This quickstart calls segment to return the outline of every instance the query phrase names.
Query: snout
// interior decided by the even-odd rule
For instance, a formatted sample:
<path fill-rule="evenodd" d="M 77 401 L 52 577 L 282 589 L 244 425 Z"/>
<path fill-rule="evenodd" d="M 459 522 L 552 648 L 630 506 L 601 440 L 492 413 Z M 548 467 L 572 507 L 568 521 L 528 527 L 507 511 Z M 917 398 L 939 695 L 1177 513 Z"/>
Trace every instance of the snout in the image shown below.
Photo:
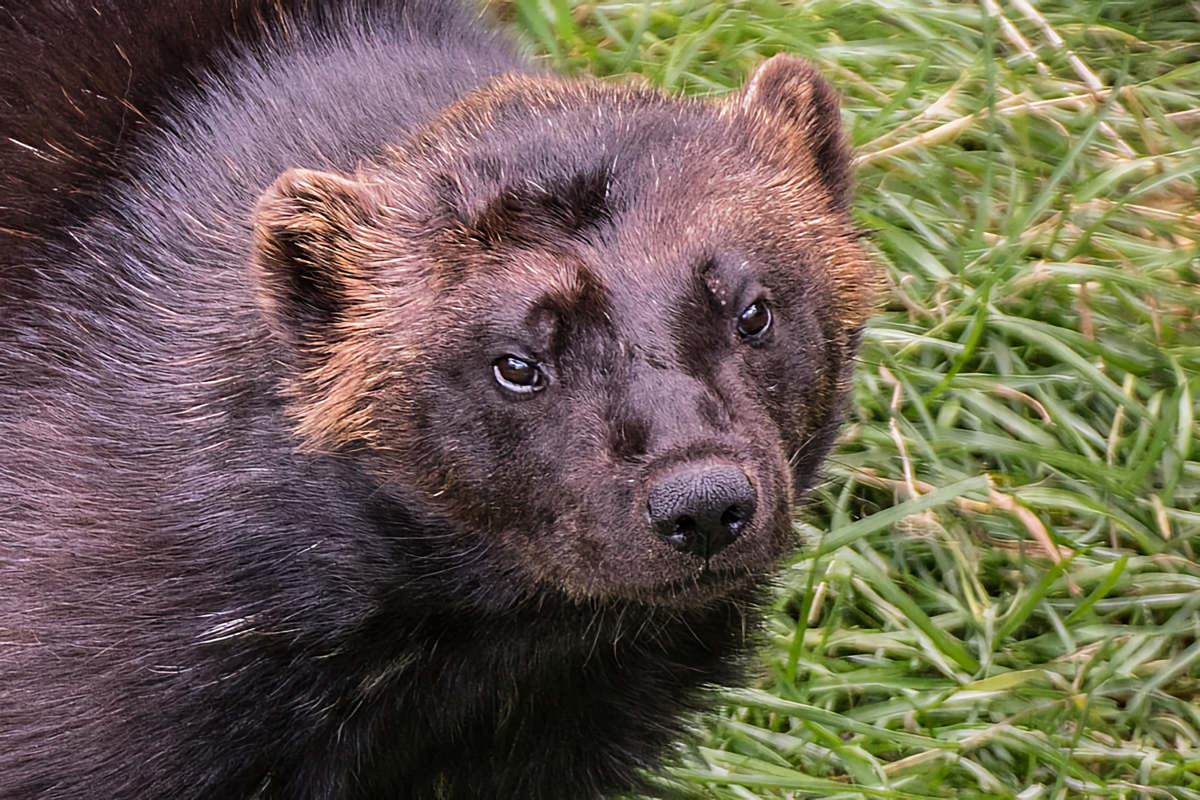
<path fill-rule="evenodd" d="M 649 490 L 648 513 L 655 531 L 676 549 L 708 561 L 734 542 L 750 526 L 758 505 L 757 492 L 744 471 L 736 465 L 725 463 L 692 464 L 678 467 L 656 481 Z"/>

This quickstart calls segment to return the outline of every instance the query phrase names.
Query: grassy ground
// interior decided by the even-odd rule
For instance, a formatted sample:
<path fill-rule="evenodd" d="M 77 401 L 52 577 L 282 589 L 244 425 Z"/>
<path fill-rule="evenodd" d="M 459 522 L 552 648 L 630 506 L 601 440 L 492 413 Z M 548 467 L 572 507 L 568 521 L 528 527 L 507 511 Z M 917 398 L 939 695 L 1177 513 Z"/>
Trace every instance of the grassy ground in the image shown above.
<path fill-rule="evenodd" d="M 631 3 L 516 0 L 515 13 L 529 43 L 560 69 L 610 75 L 635 71 L 672 90 L 715 95 L 737 85 L 757 61 L 781 50 L 813 59 L 840 88 L 860 163 L 857 211 L 893 284 L 884 309 L 865 337 L 851 425 L 801 525 L 811 543 L 782 576 L 758 688 L 731 693 L 728 713 L 708 720 L 678 769 L 661 780 L 663 796 L 732 798 L 833 797 L 1200 798 L 1200 541 L 1200 197 L 1200 7 L 1188 2 L 1075 2 L 856 0 Z"/>

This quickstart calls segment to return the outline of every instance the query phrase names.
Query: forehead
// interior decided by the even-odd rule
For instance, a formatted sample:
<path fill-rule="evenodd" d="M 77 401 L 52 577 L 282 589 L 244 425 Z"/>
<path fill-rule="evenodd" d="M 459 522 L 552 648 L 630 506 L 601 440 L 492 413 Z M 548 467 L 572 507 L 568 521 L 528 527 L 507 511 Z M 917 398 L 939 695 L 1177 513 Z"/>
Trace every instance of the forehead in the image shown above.
<path fill-rule="evenodd" d="M 644 99 L 637 95 L 596 107 L 553 106 L 531 114 L 528 104 L 513 112 L 522 115 L 500 135 L 495 127 L 473 133 L 466 148 L 456 148 L 443 163 L 449 205 L 454 209 L 447 263 L 457 263 L 442 286 L 473 298 L 469 305 L 480 308 L 537 306 L 549 297 L 571 302 L 586 294 L 593 302 L 601 295 L 612 306 L 636 315 L 642 305 L 677 301 L 704 271 L 729 273 L 728 284 L 737 283 L 736 274 L 754 261 L 754 251 L 780 251 L 779 224 L 771 219 L 796 211 L 772 200 L 771 170 L 742 140 L 728 118 L 707 105 L 650 98 L 652 114 L 629 108 Z"/>
<path fill-rule="evenodd" d="M 481 119 L 463 122 L 452 142 L 439 154 L 461 214 L 473 220 L 488 216 L 498 204 L 521 205 L 555 214 L 579 215 L 581 201 L 596 207 L 601 200 L 610 210 L 626 210 L 646 201 L 660 214 L 683 208 L 705 195 L 721 177 L 745 171 L 751 159 L 728 151 L 743 144 L 729 118 L 712 106 L 689 100 L 666 100 L 654 94 L 618 90 L 592 99 L 565 92 L 559 103 L 500 104 Z"/>
<path fill-rule="evenodd" d="M 538 309 L 561 312 L 578 306 L 603 307 L 624 317 L 653 311 L 657 304 L 676 303 L 703 281 L 711 289 L 734 289 L 750 266 L 744 197 L 737 184 L 710 173 L 678 171 L 661 178 L 657 186 L 622 187 L 619 175 L 598 177 L 566 187 L 550 188 L 552 195 L 511 192 L 473 220 L 471 238 L 479 253 L 459 284 L 461 291 L 474 298 L 476 307 L 508 306 L 516 314 Z"/>
<path fill-rule="evenodd" d="M 634 287 L 657 276 L 677 278 L 679 269 L 692 270 L 703 262 L 737 261 L 742 254 L 729 253 L 750 238 L 746 234 L 764 203 L 748 174 L 720 170 L 711 159 L 692 159 L 668 148 L 655 148 L 635 154 L 615 154 L 610 161 L 594 160 L 567 174 L 512 175 L 485 197 L 464 205 L 457 234 L 478 254 L 469 278 L 513 283 L 515 288 L 557 285 L 577 270 L 573 268 L 587 264 L 617 286 L 624 284 Z"/>

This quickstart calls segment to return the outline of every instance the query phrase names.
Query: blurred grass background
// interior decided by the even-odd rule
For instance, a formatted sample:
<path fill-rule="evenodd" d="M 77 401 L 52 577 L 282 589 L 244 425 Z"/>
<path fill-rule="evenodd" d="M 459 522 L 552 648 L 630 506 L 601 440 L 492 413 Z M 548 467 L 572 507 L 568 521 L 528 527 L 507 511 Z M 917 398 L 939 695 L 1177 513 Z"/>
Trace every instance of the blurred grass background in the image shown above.
<path fill-rule="evenodd" d="M 682 746 L 679 765 L 654 781 L 656 796 L 687 798 L 1200 798 L 1200 569 L 1194 552 L 1200 532 L 1200 198 L 1200 3 L 1173 1 L 1065 2 L 905 0 L 581 3 L 572 0 L 517 0 L 508 7 L 529 46 L 560 72 L 637 73 L 668 90 L 715 96 L 737 87 L 758 62 L 780 50 L 807 56 L 840 88 L 859 163 L 857 213 L 891 282 L 881 313 L 866 333 L 850 422 L 826 478 L 798 523 L 810 542 L 780 579 L 757 688 L 729 692 L 727 713 L 699 720 L 696 741 Z"/>

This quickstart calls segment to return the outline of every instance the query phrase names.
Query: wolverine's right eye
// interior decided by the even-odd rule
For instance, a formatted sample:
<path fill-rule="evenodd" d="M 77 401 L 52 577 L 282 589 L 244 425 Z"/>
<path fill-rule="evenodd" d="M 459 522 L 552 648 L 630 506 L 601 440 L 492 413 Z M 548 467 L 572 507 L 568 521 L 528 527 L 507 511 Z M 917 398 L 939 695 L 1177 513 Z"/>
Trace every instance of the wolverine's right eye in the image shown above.
<path fill-rule="evenodd" d="M 738 333 L 744 338 L 753 339 L 762 337 L 772 323 L 772 313 L 765 301 L 760 299 L 751 304 L 739 315 L 737 323 Z"/>
<path fill-rule="evenodd" d="M 493 362 L 493 374 L 498 383 L 507 390 L 521 394 L 529 394 L 539 391 L 545 387 L 546 383 L 545 375 L 537 365 L 517 356 L 507 355 L 499 358 Z"/>

